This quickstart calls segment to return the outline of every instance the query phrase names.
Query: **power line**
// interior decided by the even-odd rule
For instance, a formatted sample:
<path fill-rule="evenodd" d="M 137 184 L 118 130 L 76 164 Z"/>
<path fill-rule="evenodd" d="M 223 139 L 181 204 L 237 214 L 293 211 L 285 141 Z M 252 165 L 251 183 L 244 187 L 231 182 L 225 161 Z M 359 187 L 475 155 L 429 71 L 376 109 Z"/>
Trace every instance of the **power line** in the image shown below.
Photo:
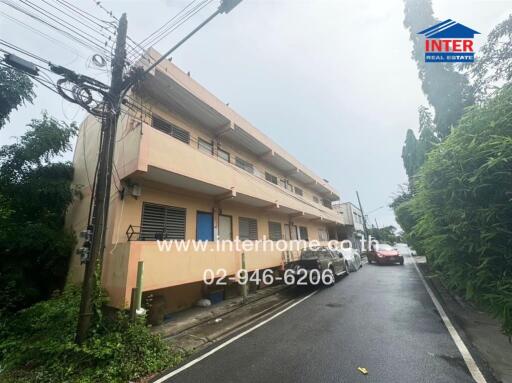
<path fill-rule="evenodd" d="M 64 5 L 73 10 L 77 13 L 81 15 L 102 28 L 106 29 L 106 27 L 98 23 L 99 22 L 103 23 L 113 29 L 115 35 L 116 28 L 113 24 L 115 23 L 103 20 L 94 15 L 89 12 L 85 11 L 65 0 L 54 0 Z M 92 0 L 95 5 L 109 15 L 113 20 L 118 21 L 117 17 L 113 13 L 113 12 L 107 9 L 102 5 L 100 1 Z M 131 50 L 137 49 L 133 44 L 138 45 L 131 37 L 127 36 L 127 44 Z M 109 41 L 113 41 L 110 38 Z"/>
<path fill-rule="evenodd" d="M 35 81 L 44 87 L 53 92 L 57 94 L 59 94 L 57 90 L 51 86 L 56 85 L 51 81 L 37 77 L 26 72 L 18 69 L 6 64 L 2 61 L 0 61 L 0 66 L 3 67 L 10 69 L 15 70 L 28 76 Z"/>
<path fill-rule="evenodd" d="M 109 10 L 102 5 L 100 1 L 96 0 L 92 0 L 95 5 L 99 8 L 101 9 L 114 20 L 115 20 L 117 23 L 118 19 L 111 10 Z M 127 45 L 129 45 L 130 50 L 133 50 L 137 48 L 131 44 L 130 43 L 130 42 L 136 44 L 134 45 L 138 45 L 138 43 L 134 40 L 128 36 L 127 37 Z M 127 57 L 126 60 L 130 61 Z"/>
<path fill-rule="evenodd" d="M 114 25 L 110 22 L 101 19 L 81 9 L 68 1 L 64 0 L 53 0 L 69 9 L 83 18 L 88 20 L 92 23 L 96 24 L 97 25 L 101 28 L 106 28 L 105 25 L 106 25 L 111 28 L 115 31 L 116 29 Z"/>
<path fill-rule="evenodd" d="M 78 28 L 74 25 L 62 19 L 59 20 L 58 16 L 40 6 L 36 5 L 29 0 L 18 0 L 38 12 L 42 13 L 46 17 L 67 29 L 73 31 L 75 34 L 88 41 L 100 49 L 104 49 L 102 45 L 104 42 L 90 34 Z"/>
<path fill-rule="evenodd" d="M 23 49 L 2 39 L 0 39 L 0 44 L 17 51 L 28 56 L 37 60 L 45 63 L 46 64 L 50 64 L 49 60 L 47 60 L 37 55 Z M 3 51 L 6 53 L 10 53 L 12 52 Z"/>
<path fill-rule="evenodd" d="M 20 20 L 17 19 L 5 13 L 0 11 L 0 14 L 8 19 L 13 22 L 18 24 L 23 27 L 39 35 L 45 39 L 49 41 L 67 48 L 73 50 L 78 56 L 83 58 L 84 59 L 86 58 L 85 57 L 81 55 L 79 51 L 75 48 L 43 32 L 36 29 Z"/>
<path fill-rule="evenodd" d="M 101 1 L 96 0 L 92 0 L 94 4 L 104 11 L 106 13 L 112 18 L 116 21 L 119 21 L 117 17 L 115 16 L 114 16 L 113 12 L 104 7 L 101 3 Z"/>
<path fill-rule="evenodd" d="M 166 37 L 172 32 L 187 21 L 201 10 L 210 3 L 213 1 L 211 0 L 203 0 L 203 1 L 187 12 L 179 19 L 170 25 L 163 31 L 152 39 L 151 41 L 147 42 L 146 46 L 154 45 L 161 41 L 162 39 Z"/>
<path fill-rule="evenodd" d="M 128 56 L 133 60 L 139 55 L 143 55 L 145 51 L 151 44 L 151 38 L 155 35 L 159 33 L 174 20 L 195 2 L 197 0 L 193 0 L 190 3 L 174 16 L 164 24 L 148 36 L 141 41 L 141 42 L 137 44 L 139 50 L 135 49 L 131 49 L 128 53 Z"/>
<path fill-rule="evenodd" d="M 42 19 L 30 12 L 26 10 L 11 3 L 8 3 L 4 0 L 2 2 L 20 12 L 47 26 L 61 33 L 72 40 L 77 42 L 82 45 L 94 51 L 97 51 L 97 49 L 79 38 L 64 30 Z"/>
<path fill-rule="evenodd" d="M 149 36 L 145 38 L 143 42 L 140 43 L 140 45 L 144 50 L 148 48 L 152 45 L 155 45 L 181 26 L 189 20 L 195 15 L 212 2 L 214 0 L 204 0 L 197 4 L 192 8 L 187 11 L 183 14 L 182 13 L 193 4 L 197 0 L 195 0 L 190 3 L 184 8 L 176 15 Z M 131 51 L 131 58 L 133 59 L 137 52 Z"/>
<path fill-rule="evenodd" d="M 179 12 L 164 24 L 153 32 L 148 36 L 142 40 L 141 39 L 140 45 L 141 45 L 145 44 L 148 40 L 156 34 L 158 33 L 165 27 L 174 20 L 182 13 L 193 4 L 196 0 L 193 0 Z"/>
<path fill-rule="evenodd" d="M 96 27 L 91 27 L 91 26 L 84 23 L 83 19 L 81 20 L 65 11 L 63 8 L 50 3 L 46 0 L 39 0 L 42 1 L 49 6 L 61 13 L 65 15 L 69 18 L 79 23 L 83 26 L 90 29 L 91 30 L 100 36 L 104 37 L 105 38 L 109 41 L 111 40 L 114 35 L 112 32 L 107 32 L 111 34 L 110 35 L 106 35 L 101 32 L 103 26 L 99 24 L 96 24 L 100 26 L 100 30 L 96 29 Z"/>
<path fill-rule="evenodd" d="M 152 109 L 142 104 L 142 102 L 141 102 L 130 95 L 125 95 L 123 102 L 123 104 L 139 112 L 144 112 L 147 114 L 152 114 Z"/>
<path fill-rule="evenodd" d="M 197 26 L 166 52 L 158 59 L 147 68 L 143 69 L 143 73 L 137 73 L 138 77 L 134 78 L 130 78 L 125 81 L 127 90 L 136 79 L 147 74 L 159 65 L 163 61 L 169 57 L 172 53 L 186 42 L 190 38 L 196 33 L 210 22 L 218 15 L 224 13 L 229 13 L 235 6 L 239 4 L 242 0 L 223 0 L 217 10 L 214 12 Z"/>
<path fill-rule="evenodd" d="M 75 32 L 75 28 L 64 25 L 58 19 L 56 23 L 60 25 L 71 31 L 70 32 L 65 30 L 58 26 L 42 18 L 33 12 L 14 3 L 9 0 L 2 0 L 0 1 L 9 6 L 19 12 L 55 30 L 76 42 L 77 42 L 91 50 L 95 52 L 101 51 L 104 54 L 109 52 L 105 48 L 95 42 L 88 39 Z"/>

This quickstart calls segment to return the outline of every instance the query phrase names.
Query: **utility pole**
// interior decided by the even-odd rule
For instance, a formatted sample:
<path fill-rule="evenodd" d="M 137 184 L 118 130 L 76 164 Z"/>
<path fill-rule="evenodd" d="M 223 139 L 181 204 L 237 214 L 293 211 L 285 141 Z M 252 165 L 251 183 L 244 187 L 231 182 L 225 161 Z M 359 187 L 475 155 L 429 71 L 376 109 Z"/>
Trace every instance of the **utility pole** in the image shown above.
<path fill-rule="evenodd" d="M 363 221 L 363 226 L 366 238 L 366 241 L 370 240 L 369 239 L 369 235 L 367 226 L 366 219 L 363 209 L 358 191 L 356 191 L 356 194 Z"/>
<path fill-rule="evenodd" d="M 112 63 L 111 86 L 105 101 L 105 108 L 101 126 L 101 145 L 98 158 L 99 162 L 95 188 L 91 197 L 94 202 L 90 230 L 92 231 L 89 257 L 86 260 L 76 338 L 76 342 L 80 344 L 86 339 L 91 323 L 94 310 L 93 300 L 97 292 L 96 278 L 101 275 L 103 250 L 105 246 L 106 228 L 108 218 L 113 164 L 117 125 L 120 111 L 120 99 L 123 88 L 123 73 L 126 55 L 127 18 L 124 13 L 119 20 L 115 51 Z"/>

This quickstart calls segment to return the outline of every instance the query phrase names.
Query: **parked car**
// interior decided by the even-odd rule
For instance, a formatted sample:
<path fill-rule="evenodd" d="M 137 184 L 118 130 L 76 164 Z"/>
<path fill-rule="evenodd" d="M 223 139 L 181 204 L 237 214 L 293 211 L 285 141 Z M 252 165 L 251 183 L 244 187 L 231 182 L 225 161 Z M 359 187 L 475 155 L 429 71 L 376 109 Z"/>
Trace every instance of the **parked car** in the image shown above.
<path fill-rule="evenodd" d="M 403 256 L 408 255 L 413 256 L 417 256 L 417 254 L 416 250 L 415 250 L 407 244 L 403 243 L 398 243 L 394 245 L 395 249 L 399 251 L 399 253 Z"/>
<path fill-rule="evenodd" d="M 347 266 L 347 271 L 350 272 L 355 272 L 359 270 L 363 265 L 361 258 L 361 256 L 358 250 L 353 248 L 349 248 L 345 249 L 341 249 L 337 251 L 338 255 L 338 256 L 343 257 Z"/>
<path fill-rule="evenodd" d="M 302 276 L 307 275 L 301 279 L 306 280 L 312 284 L 319 284 L 320 282 L 329 281 L 328 285 L 334 284 L 336 278 L 348 273 L 347 268 L 347 264 L 344 258 L 339 256 L 337 253 L 325 247 L 321 247 L 317 248 L 310 248 L 302 250 L 300 258 L 296 265 L 295 272 L 297 278 L 296 282 L 300 280 Z M 318 276 L 321 280 L 317 280 Z"/>
<path fill-rule="evenodd" d="M 369 263 L 375 262 L 379 264 L 399 263 L 400 265 L 404 265 L 404 257 L 394 248 L 388 244 L 382 243 L 371 245 L 371 250 L 367 253 Z"/>

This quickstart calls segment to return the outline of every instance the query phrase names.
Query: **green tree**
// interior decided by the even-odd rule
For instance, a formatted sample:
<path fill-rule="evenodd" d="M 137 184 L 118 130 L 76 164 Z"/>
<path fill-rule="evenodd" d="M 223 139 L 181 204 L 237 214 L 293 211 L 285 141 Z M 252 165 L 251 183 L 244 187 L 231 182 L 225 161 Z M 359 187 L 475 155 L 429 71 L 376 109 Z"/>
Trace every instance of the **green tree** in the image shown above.
<path fill-rule="evenodd" d="M 488 36 L 486 43 L 481 50 L 474 65 L 470 66 L 472 76 L 475 82 L 475 87 L 478 94 L 481 99 L 499 86 L 504 84 L 512 79 L 512 14 L 507 19 L 497 25 Z"/>
<path fill-rule="evenodd" d="M 419 163 L 422 165 L 425 159 L 425 156 L 440 142 L 438 138 L 432 129 L 422 129 L 418 141 L 420 146 L 422 157 L 419 157 Z"/>
<path fill-rule="evenodd" d="M 427 155 L 439 141 L 434 130 L 434 124 L 430 110 L 423 106 L 419 106 L 419 128 L 420 134 L 418 140 L 412 130 L 408 128 L 404 145 L 402 151 L 402 158 L 405 170 L 409 180 L 409 184 L 412 190 L 414 189 L 414 178 L 425 161 Z"/>
<path fill-rule="evenodd" d="M 380 228 L 373 227 L 369 230 L 369 234 L 373 237 L 372 238 L 385 243 L 394 244 L 400 241 L 400 237 L 396 234 L 397 228 L 391 225 Z"/>
<path fill-rule="evenodd" d="M 402 158 L 405 170 L 407 175 L 409 179 L 409 183 L 412 184 L 412 179 L 417 172 L 418 168 L 417 163 L 418 141 L 414 133 L 411 129 L 408 129 L 406 135 L 405 143 L 402 150 Z"/>
<path fill-rule="evenodd" d="M 433 133 L 435 130 L 435 124 L 434 124 L 432 115 L 431 110 L 427 107 L 422 105 L 418 108 L 419 122 L 419 129 L 420 133 L 425 130 L 431 130 Z"/>
<path fill-rule="evenodd" d="M 71 164 L 66 162 L 51 162 L 58 156 L 70 149 L 70 140 L 76 133 L 76 125 L 56 121 L 44 113 L 41 119 L 31 121 L 28 131 L 16 143 L 0 147 L 0 236 L 0 298 L 2 302 L 2 311 L 13 311 L 27 306 L 39 300 L 49 297 L 53 290 L 61 288 L 67 272 L 68 260 L 74 244 L 74 236 L 63 227 L 66 210 L 73 197 L 71 186 L 73 171 Z"/>
<path fill-rule="evenodd" d="M 13 109 L 15 109 L 27 102 L 32 102 L 35 96 L 33 89 L 33 84 L 28 76 L 10 68 L 0 67 L 0 127 L 1 129 L 8 120 L 9 122 L 9 115 Z"/>

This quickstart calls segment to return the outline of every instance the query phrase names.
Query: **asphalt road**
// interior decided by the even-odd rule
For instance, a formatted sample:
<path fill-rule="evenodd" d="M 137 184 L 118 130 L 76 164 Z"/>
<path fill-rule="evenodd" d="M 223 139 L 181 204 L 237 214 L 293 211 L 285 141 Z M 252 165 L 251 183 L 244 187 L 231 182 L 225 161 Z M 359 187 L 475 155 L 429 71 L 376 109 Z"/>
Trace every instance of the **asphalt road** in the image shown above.
<path fill-rule="evenodd" d="M 431 301 L 410 259 L 406 259 L 405 266 L 388 266 L 366 265 L 356 273 L 352 273 L 332 287 L 319 290 L 316 294 L 276 318 L 169 379 L 168 382 L 315 382 L 473 382 L 462 358 Z M 369 373 L 365 376 L 358 371 L 357 367 L 366 367 Z"/>

